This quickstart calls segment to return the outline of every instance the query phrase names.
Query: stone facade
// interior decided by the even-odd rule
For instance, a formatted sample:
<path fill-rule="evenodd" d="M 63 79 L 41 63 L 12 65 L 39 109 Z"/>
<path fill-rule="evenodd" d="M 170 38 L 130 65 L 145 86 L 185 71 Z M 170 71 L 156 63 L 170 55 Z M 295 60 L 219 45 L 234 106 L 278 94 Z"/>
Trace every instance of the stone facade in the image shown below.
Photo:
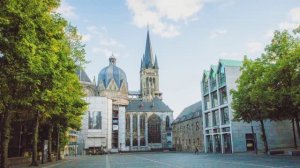
<path fill-rule="evenodd" d="M 176 151 L 187 151 L 194 152 L 196 148 L 201 152 L 204 150 L 203 145 L 203 137 L 202 116 L 202 102 L 198 102 L 184 109 L 181 113 L 172 124 L 172 129 L 173 147 L 174 147 Z"/>
<path fill-rule="evenodd" d="M 233 114 L 234 112 L 231 107 L 232 95 L 231 97 L 230 90 L 238 88 L 237 87 L 236 81 L 241 74 L 240 68 L 242 64 L 242 61 L 226 60 L 220 60 L 217 66 L 212 65 L 209 71 L 204 71 L 201 86 L 203 105 L 203 123 L 205 152 L 210 153 L 210 152 L 217 153 L 228 153 L 253 151 L 254 149 L 255 140 L 257 143 L 257 147 L 259 150 L 263 150 L 263 144 L 261 137 L 260 124 L 256 122 L 249 123 L 233 121 Z M 274 148 L 291 147 L 293 143 L 293 137 L 290 121 L 272 122 L 266 119 L 264 122 L 270 149 Z M 251 126 L 253 126 L 254 135 L 253 137 Z"/>

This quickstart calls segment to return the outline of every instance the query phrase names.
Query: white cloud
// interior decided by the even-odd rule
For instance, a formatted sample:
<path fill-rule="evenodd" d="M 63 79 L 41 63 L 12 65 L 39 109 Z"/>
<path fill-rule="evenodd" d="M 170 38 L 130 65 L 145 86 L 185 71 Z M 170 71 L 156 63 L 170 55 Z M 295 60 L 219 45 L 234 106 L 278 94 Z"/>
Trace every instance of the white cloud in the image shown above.
<path fill-rule="evenodd" d="M 300 7 L 298 7 L 291 9 L 289 12 L 289 16 L 291 20 L 291 21 L 296 22 L 298 22 L 299 24 L 300 20 Z"/>
<path fill-rule="evenodd" d="M 136 26 L 140 28 L 145 27 L 148 25 L 152 28 L 153 32 L 162 36 L 163 37 L 174 37 L 180 35 L 179 27 L 178 23 L 187 23 L 190 19 L 194 20 L 195 16 L 201 9 L 203 7 L 204 1 L 200 0 L 154 0 L 150 1 L 144 0 L 127 0 L 128 9 L 132 12 L 133 16 L 133 22 Z"/>
<path fill-rule="evenodd" d="M 279 29 L 281 29 L 284 30 L 282 29 L 291 30 L 297 28 L 299 25 L 299 23 L 289 22 L 283 22 L 279 24 Z"/>
<path fill-rule="evenodd" d="M 264 46 L 261 42 L 249 42 L 247 45 L 247 49 L 249 54 L 259 54 L 263 52 Z"/>
<path fill-rule="evenodd" d="M 284 21 L 278 24 L 279 28 L 279 29 L 283 30 L 284 29 L 288 30 L 292 30 L 300 26 L 300 7 L 296 7 L 291 9 L 290 10 L 288 14 L 288 18 Z"/>
<path fill-rule="evenodd" d="M 61 14 L 64 17 L 68 19 L 77 19 L 78 17 L 78 16 L 75 11 L 76 9 L 76 8 L 72 6 L 68 3 L 66 1 L 62 1 L 60 7 L 56 9 L 56 12 Z"/>
<path fill-rule="evenodd" d="M 218 37 L 226 34 L 227 32 L 227 30 L 223 29 L 214 29 L 216 30 L 212 30 L 210 33 L 210 38 L 213 39 L 217 38 Z"/>
<path fill-rule="evenodd" d="M 88 46 L 88 47 L 92 47 L 91 48 L 92 53 L 97 54 L 101 54 L 108 58 L 112 53 L 117 57 L 119 56 L 118 51 L 122 50 L 126 47 L 121 43 L 117 41 L 117 40 L 112 37 L 110 37 L 108 33 L 106 28 L 104 27 L 91 26 L 87 26 L 86 29 L 88 31 L 86 35 L 85 33 L 83 36 L 83 40 L 89 41 Z"/>

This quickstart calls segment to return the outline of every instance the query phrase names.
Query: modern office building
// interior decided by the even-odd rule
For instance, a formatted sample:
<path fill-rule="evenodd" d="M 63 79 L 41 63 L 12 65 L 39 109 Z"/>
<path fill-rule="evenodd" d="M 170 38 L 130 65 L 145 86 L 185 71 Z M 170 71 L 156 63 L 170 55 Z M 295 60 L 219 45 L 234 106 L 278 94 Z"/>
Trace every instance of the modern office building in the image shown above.
<path fill-rule="evenodd" d="M 238 88 L 237 87 L 236 81 L 241 74 L 240 68 L 242 65 L 242 61 L 220 59 L 217 65 L 212 65 L 209 70 L 205 70 L 202 77 L 201 86 L 203 105 L 203 128 L 205 152 L 210 153 L 210 152 L 217 153 L 227 153 L 240 152 L 253 151 L 255 142 L 257 142 L 257 148 L 262 151 L 264 147 L 261 138 L 260 124 L 256 122 L 250 123 L 233 121 L 233 114 L 234 112 L 231 107 L 232 96 L 230 94 L 230 90 Z M 293 143 L 293 136 L 290 121 L 273 122 L 266 119 L 265 126 L 270 149 L 285 147 L 291 147 Z M 253 126 L 254 134 L 252 134 L 251 125 Z"/>

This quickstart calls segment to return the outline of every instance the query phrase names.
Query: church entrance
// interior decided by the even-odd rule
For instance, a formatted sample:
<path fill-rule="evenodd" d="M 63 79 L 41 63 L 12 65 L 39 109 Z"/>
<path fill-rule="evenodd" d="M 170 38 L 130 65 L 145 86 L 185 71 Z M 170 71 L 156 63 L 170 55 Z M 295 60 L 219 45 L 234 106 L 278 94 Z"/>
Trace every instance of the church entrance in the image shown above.
<path fill-rule="evenodd" d="M 148 122 L 148 142 L 151 143 L 161 143 L 161 120 L 159 116 L 155 114 L 153 114 L 149 117 Z"/>

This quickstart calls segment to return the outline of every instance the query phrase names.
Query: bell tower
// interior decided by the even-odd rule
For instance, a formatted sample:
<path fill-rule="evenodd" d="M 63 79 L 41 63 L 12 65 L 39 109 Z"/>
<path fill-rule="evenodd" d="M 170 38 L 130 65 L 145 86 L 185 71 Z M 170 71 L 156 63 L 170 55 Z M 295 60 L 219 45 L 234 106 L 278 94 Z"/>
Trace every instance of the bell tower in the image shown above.
<path fill-rule="evenodd" d="M 141 61 L 140 74 L 140 81 L 141 97 L 144 99 L 151 100 L 155 97 L 157 97 L 161 99 L 162 94 L 159 90 L 159 69 L 158 64 L 157 57 L 154 58 L 151 43 L 149 34 L 149 30 L 147 30 L 147 34 L 145 52 Z"/>

